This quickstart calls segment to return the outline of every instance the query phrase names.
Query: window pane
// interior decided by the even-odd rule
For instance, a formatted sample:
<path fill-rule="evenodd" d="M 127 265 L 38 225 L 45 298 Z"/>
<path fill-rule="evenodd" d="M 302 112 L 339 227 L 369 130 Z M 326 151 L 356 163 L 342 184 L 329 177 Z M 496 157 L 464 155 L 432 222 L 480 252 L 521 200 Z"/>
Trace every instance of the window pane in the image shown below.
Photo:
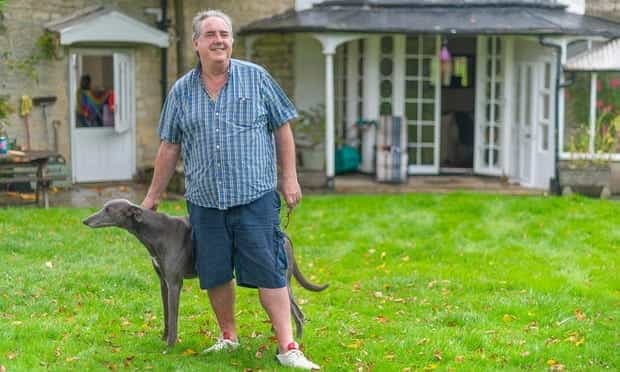
<path fill-rule="evenodd" d="M 408 142 L 413 143 L 417 143 L 418 141 L 418 126 L 414 125 L 409 125 L 408 128 Z"/>
<path fill-rule="evenodd" d="M 391 103 L 387 102 L 383 102 L 380 106 L 380 115 L 392 115 L 392 107 Z"/>
<path fill-rule="evenodd" d="M 406 59 L 406 75 L 409 76 L 418 76 L 418 59 L 416 58 Z"/>
<path fill-rule="evenodd" d="M 544 86 L 546 89 L 550 89 L 551 87 L 551 64 L 549 63 L 545 63 L 544 76 Z"/>
<path fill-rule="evenodd" d="M 406 81 L 406 98 L 418 98 L 418 82 L 416 81 Z"/>
<path fill-rule="evenodd" d="M 425 125 L 423 126 L 422 127 L 422 142 L 425 143 L 434 143 L 434 126 L 431 126 Z"/>
<path fill-rule="evenodd" d="M 431 75 L 431 67 L 432 59 L 430 58 L 424 58 L 423 61 L 422 72 L 422 76 L 426 77 L 430 77 Z"/>
<path fill-rule="evenodd" d="M 595 144 L 595 152 L 610 153 L 619 153 L 618 141 L 620 126 L 620 72 L 610 72 L 608 73 L 599 73 L 597 80 L 596 125 L 595 136 L 594 140 Z"/>
<path fill-rule="evenodd" d="M 546 120 L 550 119 L 550 95 L 546 94 L 542 94 L 542 109 L 543 107 L 542 114 L 542 118 Z"/>
<path fill-rule="evenodd" d="M 500 37 L 495 37 L 496 47 L 495 53 L 498 55 L 501 54 L 502 50 L 502 41 Z"/>
<path fill-rule="evenodd" d="M 435 42 L 435 37 L 423 37 L 423 54 L 433 56 L 435 53 L 435 46 L 436 40 Z"/>
<path fill-rule="evenodd" d="M 434 163 L 434 149 L 432 148 L 422 148 L 421 155 L 421 164 L 424 165 L 433 165 Z"/>
<path fill-rule="evenodd" d="M 392 71 L 392 60 L 389 58 L 383 58 L 380 64 L 380 71 L 382 75 L 387 76 L 391 75 Z"/>
<path fill-rule="evenodd" d="M 494 122 L 497 123 L 501 123 L 502 121 L 502 106 L 501 106 L 497 104 L 495 106 L 495 118 Z"/>
<path fill-rule="evenodd" d="M 565 88 L 565 120 L 564 137 L 563 141 L 564 151 L 575 153 L 579 153 L 588 152 L 589 132 L 590 80 L 590 73 L 582 73 L 580 72 L 575 74 L 575 79 L 573 84 Z"/>
<path fill-rule="evenodd" d="M 407 37 L 406 42 L 406 53 L 409 54 L 417 54 L 419 53 L 418 46 L 418 38 L 419 37 L 416 36 L 412 37 Z"/>
<path fill-rule="evenodd" d="M 499 127 L 494 127 L 493 130 L 493 144 L 496 146 L 498 146 L 501 133 L 501 128 Z"/>
<path fill-rule="evenodd" d="M 390 98 L 392 95 L 392 84 L 390 80 L 382 80 L 380 87 L 381 97 L 386 98 Z"/>
<path fill-rule="evenodd" d="M 495 70 L 496 76 L 501 76 L 502 72 L 502 66 L 501 59 L 499 58 L 497 58 L 495 62 Z"/>
<path fill-rule="evenodd" d="M 423 98 L 429 99 L 433 99 L 435 96 L 435 90 L 430 81 L 423 81 L 422 84 L 423 94 Z"/>
<path fill-rule="evenodd" d="M 415 147 L 408 149 L 408 163 L 411 165 L 418 165 L 418 159 L 417 155 L 418 149 Z"/>
<path fill-rule="evenodd" d="M 390 36 L 386 36 L 381 38 L 381 52 L 385 54 L 391 54 L 393 49 L 393 38 Z"/>
<path fill-rule="evenodd" d="M 406 116 L 408 120 L 418 120 L 418 113 L 417 106 L 418 108 L 418 103 L 414 102 L 410 102 L 405 104 L 405 116 Z"/>
<path fill-rule="evenodd" d="M 542 150 L 547 151 L 549 148 L 549 126 L 544 124 L 542 125 L 541 126 L 541 132 L 542 142 L 541 144 Z"/>
<path fill-rule="evenodd" d="M 502 98 L 502 83 L 500 82 L 496 82 L 495 85 L 495 99 L 497 100 L 501 100 Z"/>
<path fill-rule="evenodd" d="M 427 121 L 433 121 L 434 119 L 434 104 L 432 103 L 424 103 L 422 106 L 422 120 Z"/>

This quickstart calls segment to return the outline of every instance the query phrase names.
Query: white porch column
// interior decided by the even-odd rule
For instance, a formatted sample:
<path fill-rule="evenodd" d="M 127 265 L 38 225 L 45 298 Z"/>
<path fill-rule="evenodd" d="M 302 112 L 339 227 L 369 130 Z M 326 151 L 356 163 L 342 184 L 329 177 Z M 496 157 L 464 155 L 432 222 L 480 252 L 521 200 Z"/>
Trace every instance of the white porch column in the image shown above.
<path fill-rule="evenodd" d="M 366 38 L 364 61 L 364 88 L 363 117 L 366 120 L 379 120 L 379 69 L 380 47 L 380 36 L 374 35 Z M 362 162 L 360 166 L 360 170 L 365 173 L 373 173 L 375 170 L 375 146 L 376 126 L 372 125 L 368 125 L 362 129 Z"/>
<path fill-rule="evenodd" d="M 334 82 L 333 59 L 337 46 L 346 42 L 360 38 L 362 36 L 353 34 L 345 35 L 314 34 L 313 36 L 322 43 L 323 49 L 323 53 L 325 56 L 325 111 L 325 122 L 326 126 L 325 131 L 326 177 L 326 186 L 330 189 L 334 189 L 335 163 L 335 144 L 334 91 Z"/>
<path fill-rule="evenodd" d="M 325 94 L 326 122 L 325 131 L 326 147 L 325 145 L 326 157 L 326 167 L 327 185 L 331 190 L 334 186 L 335 166 L 335 161 L 334 118 L 334 85 L 333 62 L 333 52 L 324 52 L 325 58 Z"/>

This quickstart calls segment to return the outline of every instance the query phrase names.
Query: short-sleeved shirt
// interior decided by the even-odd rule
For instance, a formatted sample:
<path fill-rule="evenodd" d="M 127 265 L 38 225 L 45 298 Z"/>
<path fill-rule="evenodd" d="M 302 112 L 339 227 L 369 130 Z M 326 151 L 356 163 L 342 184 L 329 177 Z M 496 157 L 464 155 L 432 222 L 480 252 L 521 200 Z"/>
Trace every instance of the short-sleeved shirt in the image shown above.
<path fill-rule="evenodd" d="M 215 101 L 210 98 L 202 81 L 200 66 L 187 73 L 176 82 L 168 95 L 162 111 L 159 126 L 159 135 L 162 141 L 174 144 L 181 144 L 185 175 L 186 189 L 185 198 L 194 204 L 209 208 L 225 209 L 252 202 L 277 186 L 277 168 L 274 130 L 298 116 L 293 105 L 281 88 L 264 68 L 248 62 L 231 59 L 228 79 Z"/>

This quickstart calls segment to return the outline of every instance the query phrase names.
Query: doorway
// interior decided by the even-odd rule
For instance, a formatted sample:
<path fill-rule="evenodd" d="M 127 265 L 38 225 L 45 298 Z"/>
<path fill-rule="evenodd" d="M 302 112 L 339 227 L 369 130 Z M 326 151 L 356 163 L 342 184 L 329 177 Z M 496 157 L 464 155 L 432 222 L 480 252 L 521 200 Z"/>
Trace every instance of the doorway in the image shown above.
<path fill-rule="evenodd" d="M 135 174 L 135 144 L 134 137 L 135 119 L 134 66 L 133 56 L 128 52 L 100 50 L 75 50 L 70 56 L 70 109 L 72 144 L 71 149 L 73 182 L 94 182 L 128 180 Z"/>
<path fill-rule="evenodd" d="M 476 55 L 476 37 L 452 37 L 444 39 L 442 47 L 450 53 L 450 60 L 441 61 L 442 78 L 441 83 L 441 135 L 440 158 L 440 173 L 472 173 L 474 164 L 475 109 Z M 445 66 L 448 62 L 452 66 Z"/>

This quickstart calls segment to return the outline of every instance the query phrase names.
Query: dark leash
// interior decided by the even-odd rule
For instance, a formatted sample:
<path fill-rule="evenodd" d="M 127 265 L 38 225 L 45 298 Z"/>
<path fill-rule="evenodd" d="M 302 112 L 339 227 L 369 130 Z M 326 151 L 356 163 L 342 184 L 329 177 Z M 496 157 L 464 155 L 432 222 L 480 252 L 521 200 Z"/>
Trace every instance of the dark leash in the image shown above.
<path fill-rule="evenodd" d="M 287 206 L 286 222 L 285 222 L 284 227 L 285 231 L 288 227 L 291 219 L 292 213 L 294 208 Z"/>

